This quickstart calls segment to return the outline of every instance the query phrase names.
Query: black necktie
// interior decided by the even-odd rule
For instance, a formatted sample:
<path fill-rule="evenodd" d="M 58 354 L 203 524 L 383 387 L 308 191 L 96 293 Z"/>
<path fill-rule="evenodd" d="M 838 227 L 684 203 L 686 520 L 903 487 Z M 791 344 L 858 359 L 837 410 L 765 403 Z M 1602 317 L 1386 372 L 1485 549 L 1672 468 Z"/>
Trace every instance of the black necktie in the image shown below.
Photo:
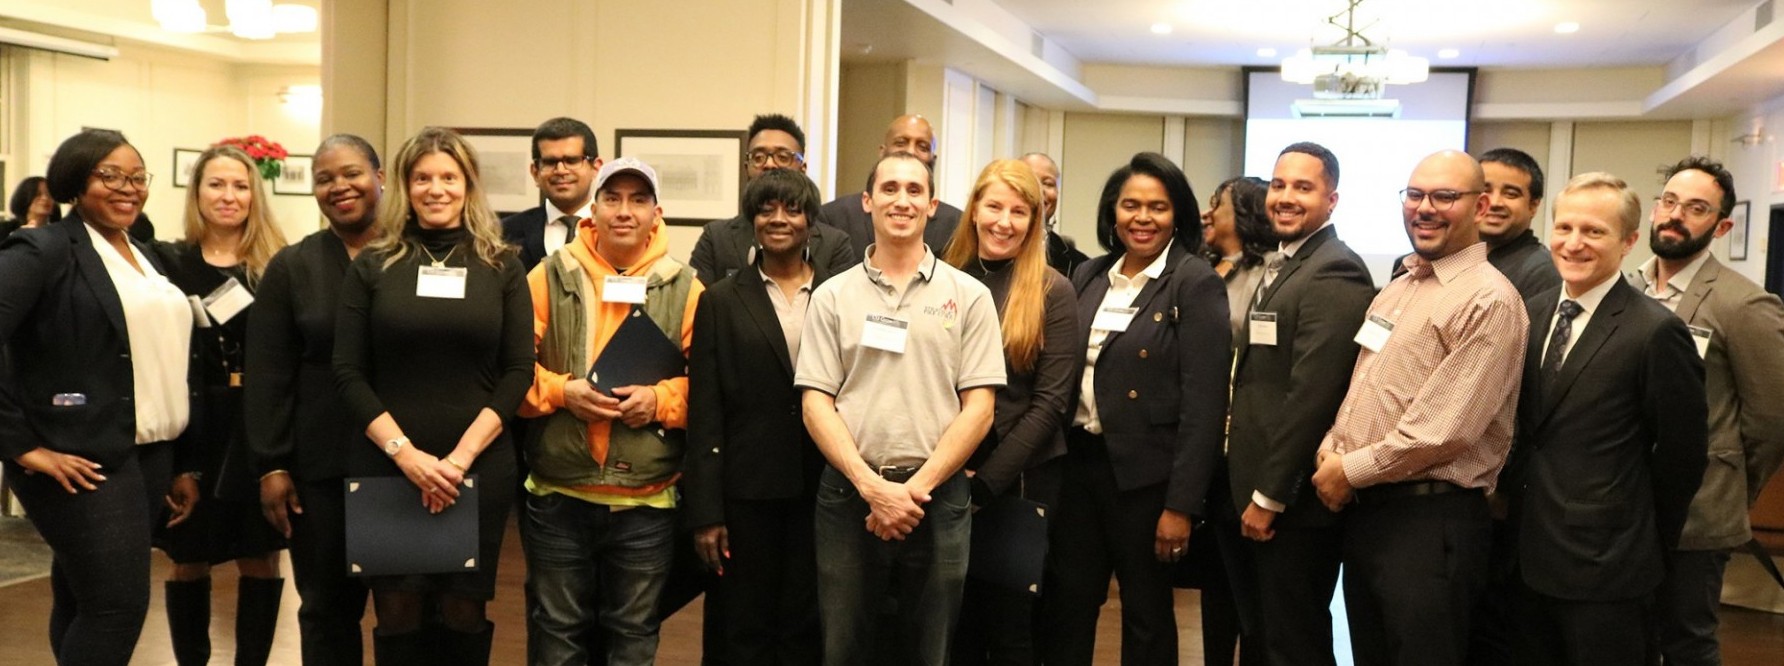
<path fill-rule="evenodd" d="M 1564 352 L 1571 336 L 1571 325 L 1574 318 L 1583 312 L 1583 308 L 1574 300 L 1564 300 L 1560 303 L 1558 317 L 1553 329 L 1542 364 L 1542 378 L 1545 385 L 1552 383 L 1559 375 L 1563 362 Z"/>
<path fill-rule="evenodd" d="M 564 215 L 557 219 L 565 226 L 564 238 L 565 244 L 569 244 L 575 239 L 579 218 L 573 215 Z"/>

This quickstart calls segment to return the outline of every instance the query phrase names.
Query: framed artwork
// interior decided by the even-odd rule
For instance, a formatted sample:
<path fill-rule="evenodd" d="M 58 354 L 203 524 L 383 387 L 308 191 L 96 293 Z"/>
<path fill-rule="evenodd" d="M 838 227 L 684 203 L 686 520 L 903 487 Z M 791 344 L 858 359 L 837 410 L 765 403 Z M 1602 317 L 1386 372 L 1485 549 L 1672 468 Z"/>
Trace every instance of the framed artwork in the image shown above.
<path fill-rule="evenodd" d="M 1749 223 L 1750 201 L 1736 202 L 1730 216 L 1734 224 L 1727 235 L 1728 243 L 1727 257 L 1732 261 L 1743 261 L 1748 258 L 1749 236 Z"/>
<path fill-rule="evenodd" d="M 660 185 L 658 201 L 663 210 L 665 222 L 672 225 L 700 226 L 710 221 L 730 218 L 737 215 L 742 184 L 745 178 L 744 151 L 748 132 L 740 130 L 659 130 L 620 129 L 615 132 L 617 156 L 641 159 L 657 172 Z"/>
<path fill-rule="evenodd" d="M 279 176 L 273 180 L 272 187 L 273 193 L 277 195 L 296 195 L 309 196 L 313 194 L 312 180 L 313 176 L 313 155 L 288 155 L 283 161 L 283 165 Z"/>
<path fill-rule="evenodd" d="M 173 186 L 177 188 L 185 188 L 189 186 L 193 178 L 193 168 L 204 151 L 191 149 L 173 148 Z"/>
<path fill-rule="evenodd" d="M 542 204 L 542 195 L 530 173 L 533 129 L 479 128 L 452 128 L 467 141 L 476 152 L 481 166 L 480 176 L 490 205 L 499 216 L 508 216 Z"/>

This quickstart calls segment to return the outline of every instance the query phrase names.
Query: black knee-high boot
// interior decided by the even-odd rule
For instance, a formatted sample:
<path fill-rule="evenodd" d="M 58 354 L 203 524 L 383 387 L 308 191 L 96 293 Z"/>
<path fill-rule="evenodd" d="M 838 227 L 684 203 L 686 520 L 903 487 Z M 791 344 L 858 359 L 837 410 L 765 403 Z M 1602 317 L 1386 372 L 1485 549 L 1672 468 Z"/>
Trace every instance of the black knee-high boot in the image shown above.
<path fill-rule="evenodd" d="M 235 631 L 236 637 L 236 666 L 265 666 L 272 646 L 278 618 L 284 582 L 284 578 L 263 578 L 241 577 L 238 583 L 238 602 Z"/>
<path fill-rule="evenodd" d="M 379 666 L 423 666 L 435 663 L 438 652 L 436 648 L 437 635 L 423 627 L 410 632 L 399 634 L 387 634 L 377 629 L 373 631 L 375 663 Z"/>
<path fill-rule="evenodd" d="M 460 632 L 444 626 L 437 626 L 434 634 L 437 639 L 439 663 L 446 666 L 487 666 L 490 658 L 493 633 L 493 623 L 485 622 L 482 629 L 476 632 Z"/>
<path fill-rule="evenodd" d="M 208 662 L 211 652 L 211 644 L 209 635 L 211 586 L 211 579 L 207 577 L 190 581 L 165 581 L 164 586 L 165 597 L 164 602 L 172 646 L 177 664 L 181 666 L 204 666 Z"/>

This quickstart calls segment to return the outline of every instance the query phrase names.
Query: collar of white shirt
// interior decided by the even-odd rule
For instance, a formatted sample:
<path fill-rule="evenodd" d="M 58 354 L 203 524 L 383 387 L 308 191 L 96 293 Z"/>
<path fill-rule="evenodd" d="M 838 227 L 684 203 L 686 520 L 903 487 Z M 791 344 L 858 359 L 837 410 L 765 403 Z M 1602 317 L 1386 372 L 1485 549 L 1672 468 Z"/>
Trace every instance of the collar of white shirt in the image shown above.
<path fill-rule="evenodd" d="M 1689 289 L 1697 274 L 1712 253 L 1705 251 L 1679 271 L 1670 276 L 1665 285 L 1681 294 Z M 1658 257 L 1651 257 L 1641 265 L 1640 270 L 1647 293 L 1652 296 L 1661 297 L 1666 296 L 1657 284 Z"/>
<path fill-rule="evenodd" d="M 1128 278 L 1121 273 L 1122 259 L 1118 257 L 1112 262 L 1107 274 L 1112 286 L 1125 284 L 1131 280 L 1139 284 L 1158 278 L 1163 272 L 1174 241 L 1169 242 L 1154 260 L 1138 274 L 1133 278 Z"/>
<path fill-rule="evenodd" d="M 1311 233 L 1310 233 L 1296 240 L 1289 242 L 1280 244 L 1279 249 L 1286 258 L 1293 258 L 1311 237 L 1333 223 L 1329 220 Z"/>

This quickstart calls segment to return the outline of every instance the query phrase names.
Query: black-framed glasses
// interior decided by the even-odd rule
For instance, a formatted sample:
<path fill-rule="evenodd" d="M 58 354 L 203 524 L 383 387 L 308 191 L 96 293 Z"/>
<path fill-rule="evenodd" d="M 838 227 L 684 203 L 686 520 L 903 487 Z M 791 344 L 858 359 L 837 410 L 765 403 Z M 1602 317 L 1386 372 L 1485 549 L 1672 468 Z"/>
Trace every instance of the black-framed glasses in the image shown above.
<path fill-rule="evenodd" d="M 1665 194 L 1655 198 L 1657 212 L 1669 215 L 1682 207 L 1686 217 L 1699 221 L 1708 219 L 1720 211 L 1707 202 L 1700 200 L 1681 200 L 1670 194 Z"/>
<path fill-rule="evenodd" d="M 574 168 L 592 162 L 593 158 L 585 155 L 574 155 L 561 157 L 543 157 L 535 160 L 536 167 L 542 171 L 555 171 L 560 165 L 566 168 Z"/>
<path fill-rule="evenodd" d="M 146 172 L 140 172 L 132 174 L 128 174 L 112 169 L 103 168 L 92 171 L 92 176 L 98 178 L 104 186 L 111 190 L 120 192 L 124 191 L 125 184 L 129 184 L 139 191 L 146 191 L 153 179 L 153 175 Z"/>
<path fill-rule="evenodd" d="M 779 167 L 791 167 L 803 161 L 803 155 L 793 151 L 781 149 L 783 150 L 758 150 L 750 151 L 746 156 L 746 161 L 750 166 L 763 167 L 772 164 Z"/>
<path fill-rule="evenodd" d="M 1466 196 L 1482 194 L 1482 191 L 1462 191 L 1445 189 L 1441 190 L 1427 191 L 1414 188 L 1407 188 L 1400 191 L 1400 200 L 1406 208 L 1417 208 L 1428 199 L 1437 211 L 1446 211 L 1452 207 L 1461 199 Z"/>

